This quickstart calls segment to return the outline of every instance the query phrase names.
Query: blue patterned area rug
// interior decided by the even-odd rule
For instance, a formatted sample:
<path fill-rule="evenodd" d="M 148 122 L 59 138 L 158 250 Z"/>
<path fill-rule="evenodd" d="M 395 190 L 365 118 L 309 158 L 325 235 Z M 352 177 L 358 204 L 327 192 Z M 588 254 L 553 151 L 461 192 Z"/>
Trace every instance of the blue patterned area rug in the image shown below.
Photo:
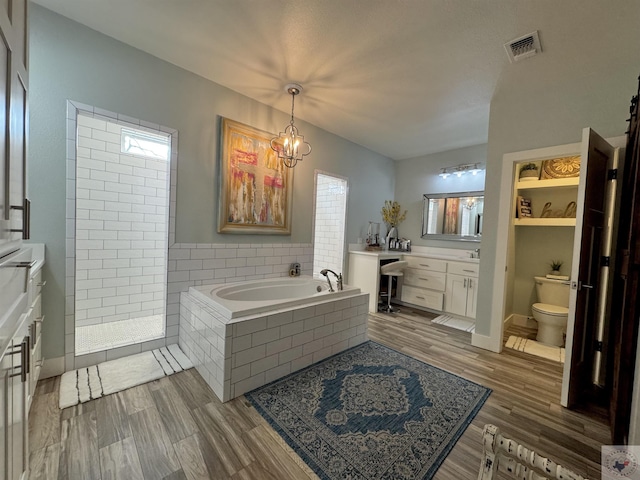
<path fill-rule="evenodd" d="M 416 480 L 431 479 L 450 451 L 490 394 L 491 390 L 373 342 L 367 342 L 251 392 L 245 395 L 258 411 L 321 479 L 361 479 Z"/>

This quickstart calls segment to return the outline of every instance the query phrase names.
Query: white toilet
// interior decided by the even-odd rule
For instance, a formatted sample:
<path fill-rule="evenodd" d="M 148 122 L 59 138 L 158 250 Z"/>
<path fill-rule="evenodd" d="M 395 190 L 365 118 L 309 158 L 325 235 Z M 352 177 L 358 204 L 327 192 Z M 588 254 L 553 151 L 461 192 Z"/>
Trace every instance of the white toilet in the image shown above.
<path fill-rule="evenodd" d="M 534 277 L 536 286 L 537 297 L 539 302 L 532 305 L 533 317 L 538 323 L 537 341 L 548 345 L 559 346 L 563 345 L 563 334 L 566 330 L 567 322 L 570 290 L 568 281 L 550 279 L 543 277 Z"/>

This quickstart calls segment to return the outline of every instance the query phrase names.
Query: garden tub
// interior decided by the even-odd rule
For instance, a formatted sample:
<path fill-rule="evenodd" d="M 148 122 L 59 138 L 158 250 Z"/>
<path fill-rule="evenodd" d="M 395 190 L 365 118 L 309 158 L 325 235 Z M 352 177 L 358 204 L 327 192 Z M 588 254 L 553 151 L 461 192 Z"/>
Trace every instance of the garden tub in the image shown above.
<path fill-rule="evenodd" d="M 288 374 L 322 360 L 367 340 L 368 294 L 362 294 L 359 288 L 344 285 L 344 289 L 330 292 L 327 280 L 304 276 L 289 278 L 259 279 L 231 284 L 195 286 L 181 293 L 180 306 L 179 345 L 211 388 L 222 401 L 227 401 Z"/>

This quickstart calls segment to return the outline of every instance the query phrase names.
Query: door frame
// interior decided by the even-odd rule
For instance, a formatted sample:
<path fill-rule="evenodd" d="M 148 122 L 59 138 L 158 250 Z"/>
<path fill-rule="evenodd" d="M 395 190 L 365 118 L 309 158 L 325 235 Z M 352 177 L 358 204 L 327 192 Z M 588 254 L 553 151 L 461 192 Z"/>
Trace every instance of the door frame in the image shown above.
<path fill-rule="evenodd" d="M 502 352 L 504 325 L 512 315 L 510 302 L 512 291 L 515 258 L 514 237 L 514 227 L 511 220 L 513 214 L 515 169 L 516 163 L 555 158 L 561 156 L 581 155 L 582 143 L 575 143 L 516 152 L 507 153 L 503 155 L 501 172 L 500 190 L 501 194 L 498 209 L 497 237 L 491 303 L 490 334 L 488 338 L 481 335 L 473 334 L 472 339 L 472 344 L 498 353 Z M 613 147 L 624 148 L 626 144 L 626 136 L 617 136 L 604 139 Z"/>

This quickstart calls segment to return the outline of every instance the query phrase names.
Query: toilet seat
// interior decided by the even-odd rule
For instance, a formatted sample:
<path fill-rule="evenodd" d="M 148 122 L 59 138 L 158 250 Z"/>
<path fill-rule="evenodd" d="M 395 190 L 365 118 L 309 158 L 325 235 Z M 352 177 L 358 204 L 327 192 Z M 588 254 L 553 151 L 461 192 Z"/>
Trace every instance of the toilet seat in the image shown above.
<path fill-rule="evenodd" d="M 555 305 L 540 303 L 536 303 L 532 305 L 532 309 L 541 313 L 551 316 L 568 316 L 569 308 Z"/>

